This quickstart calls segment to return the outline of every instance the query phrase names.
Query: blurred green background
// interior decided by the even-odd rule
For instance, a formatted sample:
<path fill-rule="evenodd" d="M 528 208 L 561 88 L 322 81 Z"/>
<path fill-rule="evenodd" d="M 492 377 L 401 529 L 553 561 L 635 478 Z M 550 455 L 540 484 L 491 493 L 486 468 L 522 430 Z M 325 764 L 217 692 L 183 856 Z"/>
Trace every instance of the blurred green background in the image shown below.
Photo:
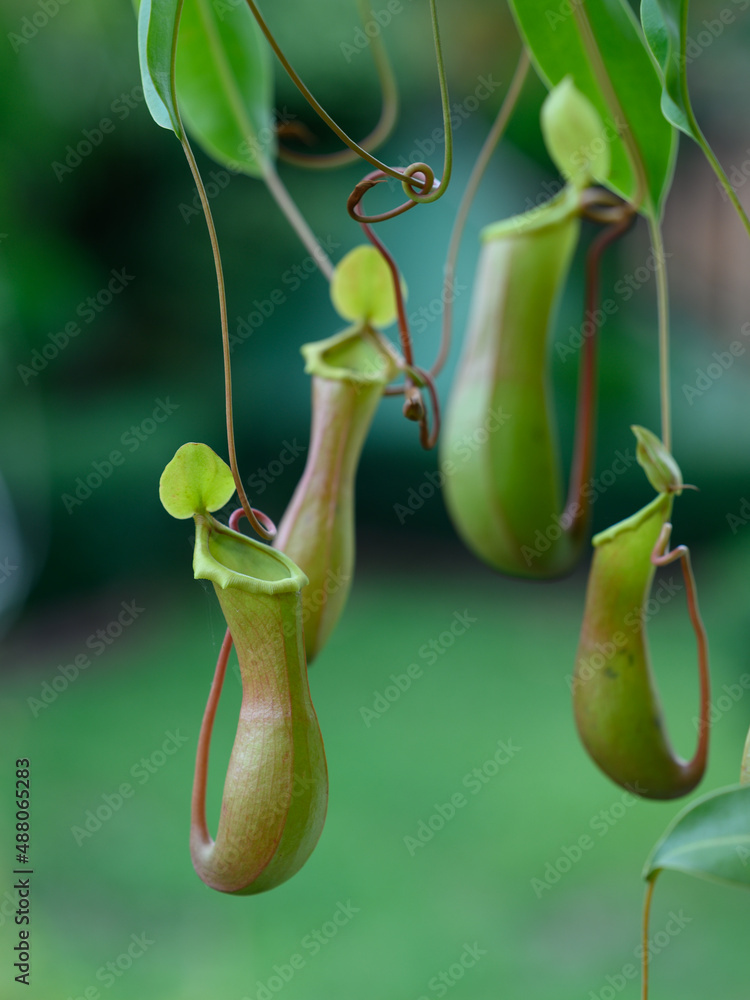
<path fill-rule="evenodd" d="M 208 241 L 186 164 L 174 137 L 154 125 L 139 97 L 134 16 L 126 0 L 107 5 L 84 0 L 64 4 L 22 45 L 11 40 L 43 4 L 6 0 L 0 13 L 0 617 L 2 632 L 3 843 L 10 845 L 12 773 L 16 756 L 32 758 L 33 985 L 25 994 L 39 1000 L 100 996 L 167 1000 L 301 998 L 636 998 L 640 984 L 623 976 L 638 944 L 642 862 L 678 806 L 633 801 L 599 775 L 577 744 L 567 688 L 581 616 L 585 568 L 569 580 L 543 586 L 504 580 L 474 562 L 456 540 L 437 494 L 402 525 L 394 510 L 435 466 L 395 401 L 384 400 L 366 447 L 358 483 L 358 571 L 348 611 L 310 677 L 328 754 L 332 796 L 325 834 L 306 868 L 282 888 L 257 898 L 233 899 L 211 892 L 193 875 L 186 846 L 195 741 L 223 627 L 212 592 L 191 579 L 188 528 L 171 522 L 157 502 L 157 476 L 181 442 L 202 439 L 223 452 L 222 388 L 215 289 Z M 713 656 L 718 717 L 706 790 L 735 781 L 750 705 L 738 684 L 748 670 L 749 528 L 727 520 L 749 496 L 748 354 L 688 402 L 684 389 L 736 340 L 749 317 L 747 239 L 694 148 L 683 142 L 664 224 L 672 290 L 675 451 L 687 479 L 702 490 L 685 494 L 676 511 L 675 538 L 691 544 Z M 260 183 L 234 176 L 212 201 L 223 249 L 232 326 L 281 288 L 286 299 L 234 352 L 238 449 L 243 476 L 273 479 L 255 498 L 278 520 L 303 468 L 304 456 L 274 476 L 283 442 L 308 440 L 309 389 L 298 346 L 341 328 L 317 272 L 295 288 L 283 276 L 308 256 Z M 519 42 L 503 5 L 467 0 L 441 10 L 452 102 L 461 104 L 488 75 L 503 84 L 458 128 L 455 178 L 446 198 L 380 228 L 409 285 L 409 313 L 425 308 L 436 318 L 414 335 L 417 357 L 427 365 L 437 350 L 442 260 L 462 187 L 515 66 Z M 652 932 L 663 935 L 653 965 L 653 997 L 748 999 L 742 943 L 750 896 L 668 875 L 656 895 Z M 654 282 L 639 279 L 650 249 L 640 226 L 606 258 L 602 293 L 619 304 L 603 329 L 598 471 L 631 444 L 630 423 L 658 427 Z M 286 1 L 267 11 L 296 67 L 333 115 L 354 135 L 364 135 L 378 116 L 379 101 L 369 53 L 349 51 L 359 23 L 351 0 Z M 750 187 L 750 15 L 732 1 L 733 22 L 717 32 L 719 6 L 701 0 L 691 6 L 691 36 L 710 39 L 689 67 L 697 114 L 746 204 Z M 533 80 L 476 201 L 459 263 L 454 350 L 438 388 L 448 391 L 469 302 L 479 227 L 539 200 L 558 181 L 542 147 L 537 122 L 544 88 Z M 402 90 L 402 117 L 380 155 L 396 165 L 412 158 L 440 120 L 426 4 L 409 2 L 383 31 Z M 676 600 L 651 624 L 654 658 L 675 743 L 687 755 L 695 738 L 695 653 L 683 606 Z M 282 166 L 282 176 L 334 260 L 362 239 L 343 206 L 363 168 L 308 175 Z M 596 529 L 629 513 L 650 496 L 642 472 L 633 468 L 595 502 Z M 7 848 L 0 877 L 0 997 L 17 995 L 12 978 L 12 853 Z M 237 676 L 230 673 L 215 740 L 211 804 L 215 817 L 240 697 Z M 552 353 L 562 450 L 568 458 L 576 387 L 576 359 Z M 66 687 L 61 673 L 120 612 L 123 601 L 144 611 Z M 560 310 L 555 338 L 565 345 L 581 319 L 583 247 Z M 62 499 L 115 448 L 127 459 L 79 506 Z M 500 739 L 522 748 L 474 795 L 463 779 L 492 758 Z M 305 123 L 333 149 L 294 89 L 278 74 L 276 109 Z M 107 285 L 112 269 L 131 275 L 124 290 L 87 323 L 76 310 Z M 458 791 L 467 802 L 421 849 L 407 841 Z M 136 790 L 89 838 L 74 833 L 125 781 Z M 33 355 L 77 317 L 82 331 L 37 373 L 26 372 Z M 419 650 L 446 631 L 457 612 L 477 620 L 432 664 Z M 366 713 L 412 662 L 424 670 L 381 717 Z M 115 125 L 74 169 L 62 170 L 67 153 L 106 117 Z M 546 876 L 585 833 L 595 842 L 547 891 L 532 881 Z M 177 407 L 153 433 L 148 421 L 158 399 Z M 276 977 L 296 953 L 305 961 L 286 983 Z M 151 941 L 125 970 L 132 935 Z M 681 911 L 684 928 L 674 939 L 663 929 Z M 168 733 L 179 735 L 173 756 L 161 751 Z M 219 169 L 198 154 L 205 178 Z M 439 169 L 442 147 L 426 157 Z"/>

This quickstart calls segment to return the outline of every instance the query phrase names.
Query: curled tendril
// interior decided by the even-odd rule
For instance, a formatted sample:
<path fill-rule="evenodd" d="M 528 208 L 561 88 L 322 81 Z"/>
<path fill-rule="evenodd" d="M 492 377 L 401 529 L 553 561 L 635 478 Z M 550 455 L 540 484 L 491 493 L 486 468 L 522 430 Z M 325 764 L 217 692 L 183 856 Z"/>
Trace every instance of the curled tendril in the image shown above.
<path fill-rule="evenodd" d="M 388 166 L 350 138 L 337 124 L 319 103 L 285 56 L 254 0 L 245 0 L 259 26 L 285 70 L 297 88 L 313 109 L 337 136 L 346 145 L 357 155 L 387 176 L 401 181 L 409 200 L 409 205 L 435 202 L 447 189 L 452 172 L 453 142 L 450 106 L 435 0 L 429 0 L 431 18 L 440 90 L 445 145 L 443 174 L 440 183 L 435 183 L 434 171 L 425 163 L 414 163 L 405 169 Z M 401 207 L 393 212 L 364 220 L 375 222 L 390 218 L 402 213 L 406 208 Z M 357 218 L 353 213 L 363 194 L 356 195 L 359 184 L 352 196 L 355 200 L 350 212 L 353 218 Z M 422 173 L 425 182 L 416 181 L 416 175 Z"/>
<path fill-rule="evenodd" d="M 277 533 L 277 528 L 273 520 L 261 511 L 255 508 L 251 508 L 254 517 L 260 523 L 267 534 L 269 540 L 274 539 Z M 240 507 L 231 514 L 229 520 L 229 526 L 231 530 L 239 531 L 238 523 L 243 517 L 247 517 L 247 513 L 243 507 Z"/>
<path fill-rule="evenodd" d="M 370 216 L 363 215 L 360 210 L 360 203 L 366 192 L 378 184 L 390 179 L 393 175 L 380 169 L 371 172 L 356 185 L 347 201 L 347 211 L 354 220 L 362 224 L 373 224 L 395 218 L 425 201 L 440 190 L 440 184 L 436 182 L 434 172 L 430 166 L 422 162 L 416 162 L 405 168 L 398 168 L 396 172 L 404 189 L 409 196 L 409 200 L 386 212 Z"/>

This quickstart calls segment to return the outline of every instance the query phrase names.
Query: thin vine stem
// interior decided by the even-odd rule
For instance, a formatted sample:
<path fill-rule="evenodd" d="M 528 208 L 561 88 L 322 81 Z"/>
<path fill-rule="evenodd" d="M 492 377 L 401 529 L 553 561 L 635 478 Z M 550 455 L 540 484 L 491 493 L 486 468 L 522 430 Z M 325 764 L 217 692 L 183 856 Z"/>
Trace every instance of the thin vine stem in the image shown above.
<path fill-rule="evenodd" d="M 211 738 L 216 714 L 222 691 L 229 657 L 233 645 L 232 632 L 227 628 L 217 661 L 215 672 L 201 725 L 198 741 L 191 804 L 191 839 L 197 840 L 201 845 L 214 843 L 208 831 L 205 806 Z"/>
<path fill-rule="evenodd" d="M 214 260 L 220 311 L 220 320 L 223 354 L 227 440 L 230 465 L 240 503 L 254 531 L 263 539 L 269 540 L 273 537 L 262 525 L 254 514 L 243 485 L 239 472 L 236 455 L 233 412 L 231 364 L 225 287 L 221 257 L 216 230 L 207 195 L 190 143 L 183 129 L 181 143 L 198 191 L 207 225 Z"/>
<path fill-rule="evenodd" d="M 441 340 L 438 356 L 430 369 L 430 373 L 434 378 L 442 370 L 450 350 L 453 307 L 453 297 L 451 293 L 461 241 L 470 210 L 480 184 L 494 152 L 504 133 L 518 101 L 530 67 L 528 51 L 523 47 L 510 86 L 494 122 L 479 153 L 462 196 L 451 233 L 448 252 L 444 269 L 443 296 L 444 307 Z"/>
<path fill-rule="evenodd" d="M 585 528 L 588 519 L 589 505 L 584 491 L 590 477 L 594 462 L 597 401 L 596 395 L 599 328 L 594 323 L 594 330 L 585 342 L 580 362 L 574 450 L 565 513 L 570 518 L 569 533 L 576 538 Z M 584 319 L 594 316 L 598 310 L 601 261 L 606 249 L 629 229 L 634 219 L 634 212 L 628 211 L 599 234 L 591 245 L 586 256 Z M 620 209 L 626 206 L 620 201 Z"/>
<path fill-rule="evenodd" d="M 267 187 L 281 210 L 305 246 L 309 249 L 317 263 L 321 264 L 321 253 L 325 258 L 325 253 L 318 243 L 302 215 L 276 173 L 274 165 L 262 149 L 253 123 L 245 106 L 242 93 L 233 74 L 214 22 L 208 10 L 208 0 L 198 0 L 198 9 L 201 16 L 207 43 L 212 52 L 232 109 L 234 117 L 242 135 L 253 144 L 257 163 Z M 325 261 L 320 269 L 326 274 Z"/>
<path fill-rule="evenodd" d="M 361 222 L 361 227 L 366 236 L 381 255 L 390 271 L 396 305 L 398 325 L 402 351 L 406 365 L 413 366 L 413 352 L 400 275 L 396 262 L 384 243 L 382 242 L 368 223 Z"/>
<path fill-rule="evenodd" d="M 430 193 L 419 196 L 411 195 L 419 202 L 426 203 L 435 202 L 446 190 L 450 182 L 453 164 L 453 135 L 450 111 L 450 102 L 441 41 L 436 4 L 436 0 L 430 0 L 430 11 L 440 90 L 445 143 L 444 150 L 444 165 L 441 180 L 437 188 Z"/>
<path fill-rule="evenodd" d="M 269 191 L 302 243 L 309 252 L 324 277 L 330 282 L 333 276 L 333 266 L 328 255 L 319 242 L 270 161 L 264 160 L 262 165 L 263 171 L 263 178 Z"/>
<path fill-rule="evenodd" d="M 443 194 L 448 185 L 452 169 L 452 131 L 447 83 L 443 59 L 436 5 L 436 0 L 429 0 L 440 87 L 445 146 L 443 177 L 437 186 L 433 185 L 434 173 L 425 163 L 413 163 L 403 171 L 386 165 L 356 142 L 338 125 L 317 100 L 287 59 L 254 0 L 245 0 L 267 40 L 292 81 L 316 113 L 343 143 L 377 170 L 382 171 L 388 176 L 400 181 L 410 200 L 416 203 L 433 202 Z M 412 177 L 420 172 L 429 178 L 429 183 L 412 182 Z"/>
<path fill-rule="evenodd" d="M 722 187 L 733 206 L 748 236 L 750 237 L 750 220 L 723 168 L 705 137 L 693 113 L 691 106 L 688 102 L 686 105 L 688 120 L 695 133 L 699 138 L 698 142 L 710 164 Z"/>
<path fill-rule="evenodd" d="M 398 115 L 399 101 L 397 84 L 381 33 L 371 39 L 371 51 L 381 91 L 381 115 L 374 129 L 358 144 L 369 151 L 376 148 L 386 140 L 394 128 Z M 359 155 L 349 148 L 329 154 L 313 154 L 294 151 L 279 144 L 278 154 L 280 159 L 297 166 L 309 169 L 320 170 L 337 168 L 355 162 L 359 159 Z M 363 26 L 370 12 L 366 0 L 357 0 Z"/>
<path fill-rule="evenodd" d="M 644 903 L 642 926 L 642 1000 L 648 1000 L 649 982 L 649 922 L 653 895 L 658 871 L 648 881 Z"/>
<path fill-rule="evenodd" d="M 659 382 L 661 417 L 661 436 L 666 449 L 671 452 L 672 444 L 671 411 L 669 306 L 668 283 L 665 254 L 660 224 L 654 217 L 649 215 L 649 229 L 653 253 L 655 259 L 658 320 L 659 366 Z"/>

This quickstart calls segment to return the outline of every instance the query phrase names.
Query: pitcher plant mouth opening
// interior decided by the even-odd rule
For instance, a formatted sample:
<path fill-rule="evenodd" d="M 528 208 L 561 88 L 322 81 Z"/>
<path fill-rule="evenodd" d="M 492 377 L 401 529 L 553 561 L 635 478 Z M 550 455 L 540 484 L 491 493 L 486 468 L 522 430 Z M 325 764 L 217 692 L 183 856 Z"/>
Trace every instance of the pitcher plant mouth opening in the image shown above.
<path fill-rule="evenodd" d="M 304 573 L 288 558 L 281 552 L 223 525 L 209 515 L 195 514 L 196 534 L 193 564 L 195 577 L 211 581 L 221 588 L 235 587 L 251 593 L 275 594 L 296 593 L 308 584 L 308 580 Z"/>
<path fill-rule="evenodd" d="M 385 387 L 398 373 L 392 357 L 386 353 L 378 341 L 376 331 L 367 323 L 352 326 L 324 340 L 308 343 L 302 346 L 301 351 L 305 360 L 305 373 L 330 380 L 347 381 L 364 386 L 368 385 Z"/>

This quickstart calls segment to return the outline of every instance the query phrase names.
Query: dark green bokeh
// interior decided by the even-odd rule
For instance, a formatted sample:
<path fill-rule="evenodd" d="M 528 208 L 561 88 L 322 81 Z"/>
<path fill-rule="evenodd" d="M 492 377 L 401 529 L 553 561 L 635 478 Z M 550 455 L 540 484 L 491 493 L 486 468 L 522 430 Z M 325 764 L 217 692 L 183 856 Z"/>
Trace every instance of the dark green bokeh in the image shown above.
<path fill-rule="evenodd" d="M 366 449 L 358 487 L 359 569 L 348 614 L 312 672 L 312 689 L 329 755 L 332 795 L 327 829 L 309 865 L 288 885 L 255 901 L 211 894 L 193 875 L 186 847 L 194 743 L 223 627 L 214 600 L 190 576 L 189 530 L 172 522 L 158 503 L 157 477 L 180 443 L 202 439 L 223 453 L 224 431 L 217 306 L 209 246 L 186 164 L 175 138 L 152 123 L 139 96 L 134 19 L 129 3 L 70 2 L 16 52 L 10 37 L 40 5 L 7 0 L 0 16 L 0 484 L 0 558 L 20 567 L 0 583 L 0 609 L 5 609 L 2 718 L 6 818 L 15 756 L 32 756 L 34 775 L 34 1000 L 81 996 L 89 985 L 105 996 L 173 1000 L 251 998 L 297 952 L 306 963 L 282 992 L 288 997 L 440 997 L 429 982 L 475 942 L 488 953 L 442 996 L 603 997 L 638 945 L 641 863 L 677 807 L 644 802 L 630 807 L 585 757 L 574 734 L 568 687 L 582 608 L 583 577 L 540 587 L 500 580 L 461 553 L 437 493 L 401 525 L 396 511 L 434 468 L 396 402 L 385 400 Z M 699 543 L 695 563 L 714 659 L 716 696 L 731 706 L 718 720 L 706 790 L 735 781 L 750 711 L 735 691 L 747 667 L 747 527 L 726 515 L 748 512 L 748 353 L 689 401 L 684 390 L 735 341 L 746 344 L 748 252 L 741 229 L 696 151 L 684 139 L 665 227 L 672 285 L 675 452 L 687 480 L 702 487 L 678 501 L 674 541 Z M 341 328 L 320 275 L 292 277 L 307 256 L 260 183 L 236 176 L 212 200 L 223 248 L 233 327 L 280 288 L 286 299 L 234 352 L 239 459 L 258 504 L 278 520 L 302 470 L 305 452 L 262 492 L 256 485 L 287 440 L 305 445 L 309 422 L 309 388 L 298 346 Z M 381 228 L 409 283 L 409 314 L 426 309 L 431 321 L 414 324 L 417 357 L 427 365 L 437 349 L 442 258 L 461 189 L 513 69 L 518 43 L 504 6 L 473 0 L 442 9 L 452 101 L 463 105 L 483 76 L 503 83 L 458 129 L 455 182 L 444 200 Z M 658 429 L 654 282 L 637 278 L 650 253 L 641 227 L 606 260 L 602 294 L 619 305 L 603 327 L 598 477 L 608 470 L 617 450 L 633 449 L 631 422 Z M 740 946 L 748 896 L 668 875 L 656 896 L 654 934 L 680 906 L 691 922 L 654 962 L 654 996 L 740 1000 L 746 979 Z M 301 74 L 350 133 L 363 135 L 378 115 L 370 52 L 348 53 L 359 21 L 349 0 L 284 0 L 268 12 Z M 716 5 L 694 3 L 691 35 L 712 37 L 690 67 L 696 114 L 744 198 L 750 127 L 747 103 L 750 17 L 733 2 L 734 22 L 711 35 Z M 546 196 L 558 184 L 536 127 L 544 88 L 533 81 L 472 212 L 458 274 L 456 334 L 465 324 L 479 228 Z M 381 154 L 396 165 L 424 156 L 438 168 L 443 146 L 429 147 L 439 108 L 426 5 L 409 1 L 382 33 L 395 61 L 404 99 L 400 124 Z M 683 754 L 692 752 L 697 689 L 693 640 L 679 599 L 653 621 L 654 656 L 672 733 Z M 343 203 L 364 169 L 306 175 L 281 167 L 282 176 L 334 259 L 362 240 Z M 651 493 L 635 467 L 610 486 L 604 476 L 594 510 L 597 529 L 636 509 Z M 578 356 L 557 351 L 553 361 L 563 448 L 569 456 Z M 212 802 L 215 815 L 238 702 L 237 680 L 231 676 L 216 741 Z M 403 839 L 461 790 L 468 804 L 412 858 Z M 136 794 L 78 847 L 71 829 L 127 780 Z M 68 513 L 62 498 L 115 448 L 126 458 L 85 502 Z M 501 738 L 523 748 L 475 797 L 462 777 L 489 759 Z M 539 900 L 531 884 L 585 833 L 595 845 Z M 85 642 L 131 600 L 147 610 L 99 656 Z M 143 931 L 157 942 L 110 988 L 95 976 Z M 361 714 L 414 661 L 425 671 L 369 728 Z M 40 373 L 24 378 L 17 369 L 76 318 L 82 330 Z M 88 324 L 75 310 L 123 267 L 134 280 Z M 581 321 L 582 251 L 556 327 L 563 348 Z M 83 651 L 93 663 L 36 717 L 29 704 Z M 316 956 L 301 942 L 348 900 L 360 910 Z M 131 770 L 178 728 L 189 740 L 141 786 Z M 420 650 L 465 611 L 478 621 L 431 665 Z M 277 109 L 310 125 L 324 150 L 334 148 L 288 83 L 279 77 Z M 115 127 L 70 173 L 54 166 L 107 116 Z M 167 397 L 179 408 L 137 447 L 129 434 Z M 0 922 L 4 997 L 14 928 Z M 622 815 L 604 836 L 596 816 L 612 808 Z M 439 389 L 446 395 L 458 352 L 458 336 Z M 396 200 L 387 184 L 373 203 Z M 200 157 L 207 182 L 218 168 Z M 616 995 L 636 998 L 637 981 Z"/>

